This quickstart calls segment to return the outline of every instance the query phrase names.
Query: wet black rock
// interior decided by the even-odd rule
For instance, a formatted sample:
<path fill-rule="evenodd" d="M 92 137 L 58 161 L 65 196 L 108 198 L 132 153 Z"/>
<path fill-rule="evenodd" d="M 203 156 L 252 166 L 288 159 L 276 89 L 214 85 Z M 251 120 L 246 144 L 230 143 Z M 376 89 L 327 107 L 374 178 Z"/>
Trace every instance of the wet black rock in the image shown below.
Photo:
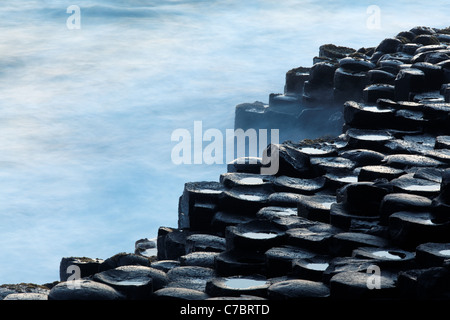
<path fill-rule="evenodd" d="M 255 220 L 253 221 L 235 226 L 231 226 L 227 227 L 225 236 L 226 238 L 226 244 L 227 250 L 251 251 L 256 252 L 264 252 L 273 247 L 284 243 L 285 231 L 278 226 L 271 222 L 266 220 Z"/>
<path fill-rule="evenodd" d="M 337 65 L 335 64 L 324 62 L 315 64 L 310 70 L 310 73 L 308 83 L 314 86 L 315 85 L 326 87 L 331 87 L 333 84 L 335 70 L 337 69 Z"/>
<path fill-rule="evenodd" d="M 423 196 L 406 193 L 392 193 L 386 195 L 383 199 L 380 205 L 380 223 L 387 225 L 389 216 L 394 213 L 403 211 L 416 212 L 425 212 L 431 210 L 432 200 L 428 198 Z"/>
<path fill-rule="evenodd" d="M 47 294 L 39 293 L 10 293 L 12 294 L 8 294 L 3 300 L 9 300 L 7 301 L 16 300 L 30 300 L 34 301 L 39 300 L 48 300 L 48 296 Z"/>
<path fill-rule="evenodd" d="M 327 286 L 320 282 L 311 281 L 309 280 L 295 279 L 293 280 L 289 280 L 278 282 L 272 285 L 268 289 L 268 297 L 275 300 L 310 299 L 327 299 L 330 295 L 330 290 Z"/>
<path fill-rule="evenodd" d="M 346 150 L 339 154 L 342 157 L 347 158 L 356 163 L 357 166 L 360 167 L 372 165 L 379 165 L 385 157 L 385 155 L 379 152 L 374 151 L 366 149 L 353 149 L 349 150 Z"/>
<path fill-rule="evenodd" d="M 253 252 L 231 251 L 226 251 L 221 253 L 216 257 L 215 264 L 215 269 L 220 276 L 247 275 L 262 274 L 263 276 L 266 272 L 266 262 L 264 253 Z"/>
<path fill-rule="evenodd" d="M 216 271 L 212 268 L 197 266 L 182 266 L 171 269 L 167 273 L 167 277 L 169 281 L 165 287 L 187 288 L 188 289 L 204 292 L 207 282 L 212 279 L 216 276 Z"/>
<path fill-rule="evenodd" d="M 378 165 L 373 166 L 365 166 L 360 169 L 358 177 L 358 181 L 362 182 L 367 181 L 372 182 L 378 179 L 382 179 L 391 180 L 399 177 L 404 174 L 404 170 L 392 168 L 388 166 Z"/>
<path fill-rule="evenodd" d="M 315 195 L 313 196 L 302 196 L 297 203 L 298 215 L 312 221 L 329 222 L 329 216 L 331 205 L 336 202 L 336 196 L 332 195 Z"/>
<path fill-rule="evenodd" d="M 433 267 L 431 268 L 407 270 L 399 273 L 398 280 L 398 287 L 402 297 L 409 299 L 428 300 L 426 301 L 435 300 L 440 300 L 442 301 L 450 299 L 450 273 L 447 268 L 439 267 Z"/>
<path fill-rule="evenodd" d="M 367 247 L 367 246 L 379 248 L 387 247 L 389 243 L 388 239 L 368 234 L 361 233 L 355 232 L 344 232 L 336 234 L 332 237 L 330 245 L 330 253 L 336 256 L 351 256 L 354 250 L 360 247 Z"/>
<path fill-rule="evenodd" d="M 291 273 L 293 265 L 294 260 L 302 258 L 310 258 L 315 256 L 318 254 L 313 251 L 296 246 L 284 245 L 286 246 L 274 247 L 270 249 L 265 252 L 265 256 L 267 272 L 268 276 L 272 277 L 283 276 Z"/>
<path fill-rule="evenodd" d="M 374 103 L 379 99 L 395 99 L 395 88 L 393 85 L 387 84 L 372 84 L 368 86 L 363 90 L 363 100 L 368 103 Z"/>
<path fill-rule="evenodd" d="M 312 66 L 293 68 L 286 73 L 283 93 L 270 93 L 268 103 L 256 102 L 237 105 L 235 112 L 235 129 L 280 129 L 280 141 L 270 143 L 262 153 L 274 157 L 269 164 L 257 155 L 241 157 L 227 164 L 227 172 L 220 175 L 217 181 L 187 182 L 179 199 L 177 227 L 159 227 L 156 239 L 146 238 L 136 241 L 132 253 L 120 253 L 105 260 L 73 257 L 63 258 L 60 265 L 61 281 L 39 287 L 21 284 L 0 286 L 0 298 L 9 300 L 44 299 L 114 300 L 118 299 L 181 300 L 344 299 L 445 299 L 450 297 L 450 175 L 448 169 L 450 162 L 450 31 L 416 26 L 369 48 L 353 49 L 329 44 L 321 46 Z M 280 170 L 272 174 L 261 173 L 267 166 L 277 164 Z"/>
<path fill-rule="evenodd" d="M 320 177 L 313 179 L 302 179 L 285 176 L 278 176 L 274 181 L 274 190 L 278 192 L 288 192 L 295 193 L 304 194 L 308 195 L 313 194 L 321 190 L 325 187 L 326 180 L 324 177 Z"/>
<path fill-rule="evenodd" d="M 432 215 L 428 212 L 404 212 L 397 212 L 389 216 L 389 231 L 391 239 L 394 244 L 407 249 L 415 248 L 422 243 L 431 242 L 447 242 L 449 237 L 450 223 L 434 223 Z"/>
<path fill-rule="evenodd" d="M 429 35 L 435 35 L 436 33 L 436 32 L 433 28 L 426 26 L 417 26 L 413 28 L 409 30 L 409 31 L 413 33 L 417 36 L 418 35 L 424 35 L 422 34 Z"/>
<path fill-rule="evenodd" d="M 401 101 L 409 101 L 409 96 L 411 92 L 416 93 L 423 91 L 425 87 L 425 74 L 422 70 L 413 68 L 407 68 L 400 70 L 396 77 L 395 82 L 395 99 Z"/>
<path fill-rule="evenodd" d="M 54 287 L 55 283 L 47 285 L 39 285 L 31 283 L 22 283 L 18 284 L 6 284 L 0 285 L 0 300 L 2 300 L 9 295 L 18 295 L 27 294 L 27 298 L 35 297 L 39 299 L 45 297 L 43 296 L 48 296 L 51 287 Z M 25 296 L 20 296 L 23 297 Z"/>
<path fill-rule="evenodd" d="M 332 257 L 321 255 L 317 255 L 312 257 L 296 259 L 293 263 L 292 268 L 292 274 L 301 279 L 309 280 L 314 281 L 323 281 L 323 274 L 325 270 L 329 267 L 329 263 Z"/>
<path fill-rule="evenodd" d="M 154 298 L 162 300 L 187 300 L 187 301 L 191 300 L 195 301 L 208 299 L 210 297 L 202 291 L 187 288 L 171 287 L 167 287 L 158 290 L 154 292 Z"/>
<path fill-rule="evenodd" d="M 177 267 L 181 265 L 179 260 L 157 260 L 159 261 L 152 262 L 151 267 L 155 269 L 160 270 L 166 273 L 173 268 Z"/>
<path fill-rule="evenodd" d="M 218 254 L 220 253 L 216 252 L 193 252 L 188 254 L 187 254 L 179 258 L 180 264 L 182 266 L 196 266 L 208 268 L 214 268 L 215 266 L 215 259 Z"/>
<path fill-rule="evenodd" d="M 370 273 L 348 271 L 346 272 L 341 272 L 333 276 L 330 281 L 330 287 L 331 297 L 339 299 L 378 299 L 382 298 L 387 299 L 393 299 L 397 297 L 397 292 L 394 279 L 383 275 L 379 276 L 381 278 L 376 278 Z"/>
<path fill-rule="evenodd" d="M 368 129 L 377 129 L 382 128 L 391 127 L 390 123 L 394 122 L 394 111 L 388 108 L 380 108 L 375 105 L 370 105 L 359 103 L 354 102 L 356 101 L 347 101 L 344 105 L 344 117 L 346 124 L 350 126 L 355 128 Z"/>
<path fill-rule="evenodd" d="M 205 234 L 201 234 L 198 233 L 190 235 L 186 238 L 186 253 L 201 252 L 223 252 L 226 248 L 226 243 L 225 238 L 215 235 Z"/>
<path fill-rule="evenodd" d="M 151 266 L 151 261 L 149 258 L 134 254 L 126 253 L 119 253 L 105 260 L 99 265 L 98 272 L 104 271 L 112 269 L 123 266 L 135 265 L 144 266 Z"/>
<path fill-rule="evenodd" d="M 445 261 L 450 258 L 450 243 L 437 243 L 430 242 L 426 243 L 423 243 L 416 247 L 416 259 L 417 263 L 422 267 L 439 267 L 444 266 Z"/>
<path fill-rule="evenodd" d="M 371 69 L 373 70 L 369 70 L 367 74 L 368 74 L 369 83 L 372 84 L 381 84 L 394 85 L 394 81 L 396 77 L 396 75 L 390 72 L 378 69 Z"/>
<path fill-rule="evenodd" d="M 315 231 L 310 228 L 293 228 L 287 231 L 287 241 L 286 241 L 289 245 L 296 246 L 300 248 L 308 248 L 308 249 L 318 253 L 324 254 L 328 253 L 328 249 L 332 238 L 334 234 L 328 231 Z"/>
<path fill-rule="evenodd" d="M 103 283 L 110 286 L 123 294 L 126 298 L 131 300 L 148 299 L 150 298 L 153 292 L 153 278 L 160 272 L 149 267 L 139 266 L 122 266 L 124 267 L 119 267 L 98 273 L 93 276 L 93 280 Z M 161 284 L 158 283 L 159 288 L 163 286 L 167 283 Z M 161 274 L 157 276 L 161 278 Z"/>
<path fill-rule="evenodd" d="M 374 264 L 381 268 L 393 271 L 394 270 L 402 270 L 411 268 L 415 266 L 415 253 L 413 252 L 403 250 L 396 248 L 385 248 L 365 247 L 361 247 L 353 250 L 352 255 L 353 257 L 363 259 L 373 259 Z"/>
<path fill-rule="evenodd" d="M 351 48 L 341 46 L 337 46 L 333 44 L 326 44 L 319 47 L 319 56 L 322 57 L 327 57 L 333 59 L 341 59 L 346 57 L 356 52 L 356 50 Z"/>
<path fill-rule="evenodd" d="M 415 43 L 421 44 L 425 46 L 432 45 L 438 45 L 439 43 L 439 42 L 438 38 L 433 35 L 423 34 L 416 36 L 413 40 L 414 44 Z"/>
<path fill-rule="evenodd" d="M 289 70 L 286 74 L 286 79 L 285 83 L 284 92 L 286 94 L 292 94 L 301 95 L 303 94 L 303 90 L 304 82 L 308 80 L 309 76 L 310 68 L 300 67 Z"/>
<path fill-rule="evenodd" d="M 392 53 L 397 52 L 402 43 L 399 39 L 393 38 L 386 38 L 379 44 L 375 50 L 376 52 L 379 51 L 386 53 Z"/>
<path fill-rule="evenodd" d="M 49 293 L 48 300 L 121 300 L 126 299 L 124 295 L 115 289 L 110 286 L 96 281 L 90 280 L 71 280 L 67 282 L 61 282 L 52 288 Z"/>
<path fill-rule="evenodd" d="M 68 277 L 73 277 L 75 274 L 77 277 L 84 278 L 93 275 L 99 271 L 99 267 L 104 261 L 100 259 L 93 259 L 85 257 L 63 257 L 60 263 L 60 281 L 67 281 Z"/>
<path fill-rule="evenodd" d="M 166 228 L 160 227 L 158 231 L 158 260 L 175 260 L 186 253 L 186 238 L 192 233 L 186 230 L 178 229 Z"/>
<path fill-rule="evenodd" d="M 205 291 L 209 296 L 214 297 L 239 297 L 243 295 L 247 295 L 261 297 L 267 297 L 267 290 L 271 284 L 264 276 L 242 276 L 222 277 L 218 277 L 208 281 Z"/>

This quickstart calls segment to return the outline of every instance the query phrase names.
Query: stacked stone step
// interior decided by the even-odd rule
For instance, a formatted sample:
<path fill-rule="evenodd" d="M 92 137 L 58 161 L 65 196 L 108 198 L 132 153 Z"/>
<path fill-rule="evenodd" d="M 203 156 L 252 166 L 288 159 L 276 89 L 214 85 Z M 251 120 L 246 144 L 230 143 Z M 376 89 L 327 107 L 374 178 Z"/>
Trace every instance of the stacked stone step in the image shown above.
<path fill-rule="evenodd" d="M 181 224 L 178 229 L 161 229 L 159 243 L 163 244 L 158 252 L 158 259 L 184 260 L 191 252 L 189 243 L 194 235 L 211 244 L 207 250 L 204 243 L 199 250 L 211 258 L 206 261 L 194 263 L 198 267 L 214 269 L 216 276 L 206 282 L 203 292 L 210 296 L 227 294 L 236 295 L 245 292 L 227 287 L 227 283 L 239 280 L 260 283 L 252 294 L 267 299 L 311 297 L 344 297 L 399 298 L 407 295 L 417 297 L 436 297 L 431 289 L 410 291 L 410 286 L 421 287 L 433 275 L 429 271 L 435 268 L 443 282 L 435 281 L 436 291 L 444 295 L 449 293 L 441 284 L 448 282 L 448 265 L 450 242 L 450 220 L 446 210 L 448 189 L 447 162 L 431 157 L 429 151 L 437 151 L 436 155 L 445 149 L 424 149 L 424 153 L 396 153 L 390 142 L 405 142 L 405 147 L 418 151 L 427 139 L 416 132 L 393 130 L 358 129 L 360 135 L 343 135 L 333 140 L 304 141 L 280 144 L 280 170 L 278 176 L 264 176 L 243 170 L 222 174 L 219 182 L 187 183 L 181 201 L 179 215 Z M 371 290 L 367 285 L 369 277 L 367 270 L 374 266 L 382 269 L 381 289 Z M 416 259 L 425 248 L 432 257 L 431 267 L 424 258 Z M 199 215 L 196 202 L 215 209 Z M 379 139 L 375 134 L 386 134 L 390 139 Z M 412 275 L 423 275 L 423 280 L 412 280 Z M 352 139 L 358 140 L 356 149 Z M 190 207 L 181 204 L 190 203 Z"/>
<path fill-rule="evenodd" d="M 286 74 L 284 94 L 270 94 L 268 104 L 259 102 L 236 105 L 235 128 L 280 128 L 282 137 L 290 138 L 295 135 L 302 138 L 312 138 L 328 134 L 337 135 L 344 120 L 339 116 L 342 104 L 349 100 L 368 103 L 376 103 L 378 99 L 387 99 L 395 101 L 406 101 L 423 103 L 440 104 L 445 108 L 450 100 L 449 81 L 450 83 L 450 43 L 448 29 L 435 29 L 427 27 L 415 27 L 408 31 L 401 32 L 394 37 L 384 39 L 375 47 L 355 49 L 328 44 L 320 46 L 318 56 L 314 58 L 312 67 L 300 67 L 289 70 Z M 416 114 L 415 110 L 403 111 L 412 117 Z M 325 120 L 328 126 L 322 125 Z"/>
<path fill-rule="evenodd" d="M 418 27 L 385 40 L 374 48 L 355 50 L 329 45 L 322 46 L 312 68 L 291 70 L 287 74 L 284 95 L 270 95 L 271 106 L 255 103 L 239 110 L 243 115 L 261 116 L 270 108 L 280 107 L 279 114 L 289 114 L 299 101 L 311 103 L 317 98 L 324 103 L 340 101 L 342 120 L 339 133 L 333 137 L 269 145 L 267 150 L 278 149 L 279 169 L 277 175 L 261 175 L 262 160 L 258 158 L 235 159 L 217 181 L 187 182 L 179 200 L 178 227 L 160 227 L 156 240 L 143 239 L 136 241 L 134 253 L 120 253 L 105 260 L 71 257 L 61 259 L 59 282 L 40 287 L 11 286 L 0 288 L 5 299 L 171 299 L 195 300 L 212 299 L 331 299 L 335 298 L 400 299 L 406 298 L 445 299 L 450 297 L 450 110 L 447 61 L 450 57 L 447 46 L 450 41 L 447 31 Z"/>

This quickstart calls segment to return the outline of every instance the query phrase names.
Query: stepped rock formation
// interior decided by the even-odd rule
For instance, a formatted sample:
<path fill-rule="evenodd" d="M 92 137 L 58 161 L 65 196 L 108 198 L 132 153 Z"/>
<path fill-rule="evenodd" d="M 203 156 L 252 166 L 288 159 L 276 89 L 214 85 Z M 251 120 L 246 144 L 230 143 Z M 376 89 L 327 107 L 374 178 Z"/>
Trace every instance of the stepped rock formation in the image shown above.
<path fill-rule="evenodd" d="M 450 31 L 417 27 L 384 40 L 377 47 L 357 50 L 331 45 L 323 45 L 311 68 L 296 68 L 286 73 L 285 94 L 272 94 L 268 105 L 259 102 L 236 106 L 236 128 L 274 128 L 298 130 L 299 135 L 320 123 L 319 129 L 313 132 L 328 134 L 325 138 L 285 141 L 279 145 L 279 172 L 273 176 L 259 174 L 262 164 L 230 164 L 218 181 L 187 182 L 180 198 L 177 227 L 160 227 L 156 241 L 145 239 L 137 241 L 134 253 L 122 253 L 105 260 L 82 258 L 63 258 L 61 265 L 61 280 L 46 291 L 19 293 L 11 289 L 5 299 L 29 298 L 46 296 L 50 299 L 159 299 L 210 300 L 233 299 L 249 300 L 334 299 L 450 299 L 450 83 Z M 65 269 L 76 265 L 81 271 L 82 279 L 70 282 Z"/>

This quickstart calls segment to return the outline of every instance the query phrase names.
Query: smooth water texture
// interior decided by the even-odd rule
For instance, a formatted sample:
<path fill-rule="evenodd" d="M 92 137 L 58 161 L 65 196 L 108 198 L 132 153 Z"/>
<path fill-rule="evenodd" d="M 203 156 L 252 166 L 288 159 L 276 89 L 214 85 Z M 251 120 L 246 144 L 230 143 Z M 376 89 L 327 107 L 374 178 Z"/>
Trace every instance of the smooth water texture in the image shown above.
<path fill-rule="evenodd" d="M 240 198 L 247 201 L 262 201 L 263 199 L 263 197 L 255 195 L 241 194 L 240 193 L 239 198 Z"/>
<path fill-rule="evenodd" d="M 439 192 L 440 190 L 440 185 L 438 184 L 421 185 L 417 185 L 411 184 L 413 185 L 407 185 L 403 187 L 404 190 L 411 191 L 415 191 L 434 192 Z"/>
<path fill-rule="evenodd" d="M 356 176 L 348 176 L 346 177 L 339 177 L 335 180 L 342 182 L 347 183 L 354 183 L 358 182 L 358 177 Z"/>
<path fill-rule="evenodd" d="M 274 238 L 278 236 L 278 234 L 274 233 L 256 232 L 246 232 L 241 235 L 247 238 L 256 239 L 262 239 L 260 240 L 266 239 L 270 239 Z"/>
<path fill-rule="evenodd" d="M 383 250 L 381 251 L 377 251 L 372 253 L 373 255 L 381 258 L 385 258 L 395 260 L 400 260 L 402 259 L 400 255 L 395 253 L 396 252 L 385 251 L 387 250 Z"/>
<path fill-rule="evenodd" d="M 357 138 L 361 140 L 374 141 L 380 141 L 389 140 L 393 137 L 386 135 L 368 134 L 364 134 L 362 135 L 358 135 L 358 137 Z"/>
<path fill-rule="evenodd" d="M 323 271 L 327 269 L 329 265 L 328 263 L 308 263 L 306 266 L 306 268 L 317 271 Z"/>
<path fill-rule="evenodd" d="M 322 149 L 309 147 L 304 147 L 306 148 L 300 148 L 300 151 L 306 153 L 306 154 L 317 155 L 323 155 L 329 153 L 330 151 Z"/>
<path fill-rule="evenodd" d="M 230 288 L 235 289 L 245 289 L 249 288 L 265 286 L 267 282 L 263 280 L 258 280 L 246 278 L 229 278 L 225 280 L 225 285 Z"/>
<path fill-rule="evenodd" d="M 367 11 L 372 2 L 288 0 L 280 2 L 265 0 L 109 0 L 64 1 L 60 0 L 2 0 L 0 7 L 0 211 L 0 284 L 25 282 L 44 283 L 59 280 L 59 264 L 62 257 L 76 256 L 106 259 L 119 252 L 134 252 L 134 241 L 155 236 L 160 226 L 177 227 L 178 199 L 187 181 L 217 181 L 226 168 L 225 164 L 173 164 L 170 153 L 177 142 L 170 141 L 172 132 L 179 128 L 187 129 L 193 138 L 194 121 L 202 121 L 203 129 L 215 128 L 221 131 L 234 128 L 234 107 L 239 103 L 259 101 L 267 103 L 270 92 L 283 92 L 286 71 L 301 66 L 310 67 L 320 45 L 330 43 L 357 48 L 375 46 L 383 39 L 418 25 L 447 27 L 448 17 L 443 0 L 430 3 L 405 1 L 377 1 L 380 11 L 380 24 L 374 28 L 366 25 L 371 16 Z M 67 29 L 67 6 L 74 4 L 81 8 L 81 29 Z"/>
<path fill-rule="evenodd" d="M 264 180 L 260 178 L 244 178 L 240 180 L 240 183 L 247 185 L 259 185 L 264 183 Z"/>

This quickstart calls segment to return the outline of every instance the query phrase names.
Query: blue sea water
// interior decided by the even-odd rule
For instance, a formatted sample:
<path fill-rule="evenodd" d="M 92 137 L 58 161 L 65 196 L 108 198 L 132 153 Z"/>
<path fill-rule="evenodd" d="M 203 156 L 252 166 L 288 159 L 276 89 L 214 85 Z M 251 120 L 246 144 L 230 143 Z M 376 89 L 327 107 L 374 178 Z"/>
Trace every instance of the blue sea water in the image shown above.
<path fill-rule="evenodd" d="M 171 133 L 178 128 L 193 129 L 194 121 L 202 121 L 204 128 L 234 129 L 234 105 L 245 102 L 267 101 L 270 93 L 283 91 L 285 73 L 294 67 L 311 65 L 320 45 L 330 43 L 357 48 L 375 46 L 383 39 L 418 25 L 447 28 L 448 5 L 442 0 L 426 3 L 422 1 L 358 1 L 262 0 L 165 0 L 161 1 L 141 0 L 75 0 L 65 1 L 1 0 L 0 8 L 0 284 L 25 282 L 44 283 L 59 280 L 59 263 L 62 257 L 81 256 L 105 259 L 119 252 L 133 252 L 135 240 L 155 237 L 160 226 L 177 226 L 178 199 L 187 181 L 217 180 L 226 169 L 225 165 L 175 165 L 171 160 Z M 73 4 L 80 8 L 80 29 L 68 29 L 66 22 L 72 15 L 65 10 Z M 375 5 L 379 10 L 379 24 L 374 29 L 366 24 L 371 14 L 367 7 Z"/>

